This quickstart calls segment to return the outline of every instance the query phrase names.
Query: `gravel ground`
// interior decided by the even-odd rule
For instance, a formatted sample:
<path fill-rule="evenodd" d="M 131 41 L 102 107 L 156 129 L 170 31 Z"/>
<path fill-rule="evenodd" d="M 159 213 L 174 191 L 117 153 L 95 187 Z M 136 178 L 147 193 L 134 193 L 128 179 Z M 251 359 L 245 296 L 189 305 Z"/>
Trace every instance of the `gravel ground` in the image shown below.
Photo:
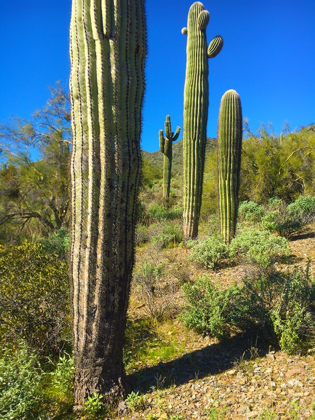
<path fill-rule="evenodd" d="M 191 338 L 185 338 L 186 353 L 176 360 L 152 366 L 142 367 L 140 372 L 129 378 L 136 388 L 140 384 L 139 393 L 143 395 L 142 406 L 135 411 L 126 408 L 124 403 L 120 406 L 121 414 L 116 418 L 129 420 L 140 418 L 153 420 L 162 419 L 245 419 L 249 418 L 266 419 L 315 419 L 315 349 L 304 356 L 291 356 L 266 346 L 258 338 L 255 343 L 247 336 L 236 336 L 222 343 L 218 343 L 208 338 L 198 337 L 192 333 Z M 294 257 L 291 267 L 298 266 L 305 267 L 308 260 L 310 260 L 311 275 L 315 275 L 315 238 L 307 235 L 290 242 Z M 218 270 L 212 274 L 222 284 L 229 284 L 244 277 L 248 271 L 247 266 L 237 266 Z M 172 260 L 178 263 L 180 255 L 173 255 Z M 182 249 L 174 252 L 181 253 Z M 279 269 L 287 269 L 283 266 Z"/>

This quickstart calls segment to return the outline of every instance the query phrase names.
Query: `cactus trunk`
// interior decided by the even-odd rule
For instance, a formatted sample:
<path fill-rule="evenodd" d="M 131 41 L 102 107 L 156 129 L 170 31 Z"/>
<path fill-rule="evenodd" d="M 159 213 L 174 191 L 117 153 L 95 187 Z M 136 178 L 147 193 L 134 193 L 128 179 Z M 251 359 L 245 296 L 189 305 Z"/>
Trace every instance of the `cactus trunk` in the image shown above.
<path fill-rule="evenodd" d="M 241 149 L 242 147 L 242 112 L 240 98 L 238 94 L 233 90 L 229 90 L 223 96 L 221 102 L 219 116 L 218 139 L 218 167 L 219 189 L 219 201 L 221 232 L 224 242 L 229 243 L 235 235 L 237 219 L 239 186 L 240 180 Z"/>
<path fill-rule="evenodd" d="M 183 34 L 187 35 L 187 54 L 186 75 L 184 93 L 184 112 L 183 151 L 183 225 L 185 239 L 195 238 L 198 234 L 198 228 L 202 199 L 203 177 L 205 158 L 206 138 L 206 134 L 208 114 L 208 98 L 209 94 L 208 79 L 208 58 L 212 58 L 218 54 L 222 48 L 223 44 L 223 39 L 219 36 L 212 41 L 207 50 L 206 28 L 209 21 L 209 13 L 200 2 L 195 2 L 190 8 L 188 15 L 188 22 L 187 27 L 182 30 Z"/>
<path fill-rule="evenodd" d="M 180 131 L 180 127 L 177 127 L 175 134 L 171 131 L 171 125 L 170 116 L 167 114 L 165 124 L 165 138 L 161 129 L 159 132 L 159 136 L 160 150 L 163 154 L 163 197 L 165 200 L 169 200 L 170 190 L 171 175 L 172 161 L 172 142 L 177 141 Z"/>
<path fill-rule="evenodd" d="M 134 238 L 136 218 L 136 206 L 141 164 L 140 142 L 142 105 L 144 89 L 144 64 L 146 52 L 146 28 L 144 8 L 144 0 L 73 0 L 70 33 L 70 48 L 71 68 L 70 87 L 73 139 L 73 146 L 71 166 L 72 213 L 71 238 L 71 266 L 73 313 L 73 329 L 75 368 L 75 405 L 82 408 L 87 397 L 95 392 L 109 399 L 116 399 L 124 395 L 124 370 L 122 357 L 130 283 L 134 259 Z"/>
<path fill-rule="evenodd" d="M 163 154 L 163 198 L 167 200 L 169 199 L 170 193 L 171 174 L 172 166 L 172 147 L 170 147 L 170 151 L 169 151 L 168 155 Z"/>

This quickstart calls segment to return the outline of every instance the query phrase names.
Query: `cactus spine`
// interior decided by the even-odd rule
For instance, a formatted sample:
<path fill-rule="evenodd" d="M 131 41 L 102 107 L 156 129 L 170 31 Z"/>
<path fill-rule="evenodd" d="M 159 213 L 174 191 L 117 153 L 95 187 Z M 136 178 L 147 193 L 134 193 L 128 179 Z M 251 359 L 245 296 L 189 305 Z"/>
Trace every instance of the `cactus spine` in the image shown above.
<path fill-rule="evenodd" d="M 134 259 L 134 237 L 136 218 L 136 206 L 141 164 L 140 141 L 142 108 L 144 89 L 144 65 L 146 53 L 146 24 L 143 0 L 73 0 L 70 31 L 70 50 L 71 66 L 70 89 L 72 115 L 73 147 L 71 166 L 72 213 L 71 240 L 71 262 L 75 371 L 75 404 L 82 407 L 87 397 L 95 392 L 104 395 L 104 398 L 115 399 L 124 395 L 124 370 L 122 358 L 129 290 Z"/>
<path fill-rule="evenodd" d="M 184 120 L 183 143 L 183 213 L 184 233 L 185 239 L 194 238 L 198 235 L 198 226 L 201 206 L 206 140 L 206 133 L 208 113 L 208 58 L 213 58 L 220 52 L 223 46 L 223 39 L 219 36 L 215 37 L 207 49 L 206 30 L 210 17 L 209 13 L 200 2 L 195 2 L 190 8 L 188 15 L 188 19 L 187 28 L 183 28 L 182 33 L 187 35 L 187 53 L 186 76 L 184 92 Z"/>
<path fill-rule="evenodd" d="M 242 111 L 240 98 L 235 90 L 229 90 L 222 96 L 219 114 L 218 135 L 218 167 L 219 189 L 219 202 L 221 229 L 222 236 L 225 242 L 229 243 L 235 234 L 236 228 L 238 205 L 238 198 L 240 174 L 242 139 Z"/>
<path fill-rule="evenodd" d="M 175 134 L 171 130 L 171 125 L 170 116 L 167 114 L 165 124 L 165 138 L 162 130 L 159 131 L 159 138 L 160 150 L 163 154 L 163 195 L 164 199 L 168 200 L 170 193 L 171 170 L 172 166 L 172 142 L 176 141 L 180 133 L 180 127 L 177 127 Z"/>

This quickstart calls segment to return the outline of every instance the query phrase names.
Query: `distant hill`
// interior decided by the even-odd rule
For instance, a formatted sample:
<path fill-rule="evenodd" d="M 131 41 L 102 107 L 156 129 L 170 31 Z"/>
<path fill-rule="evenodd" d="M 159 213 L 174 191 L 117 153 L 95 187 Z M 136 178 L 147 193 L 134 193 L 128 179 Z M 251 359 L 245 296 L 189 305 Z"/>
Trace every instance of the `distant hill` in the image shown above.
<path fill-rule="evenodd" d="M 174 176 L 182 174 L 183 154 L 183 144 L 182 140 L 178 140 L 180 141 L 173 143 L 173 153 L 172 172 Z M 148 162 L 150 166 L 160 167 L 161 168 L 163 164 L 163 154 L 159 151 L 152 152 L 142 151 L 143 158 Z M 212 150 L 216 147 L 217 139 L 215 138 L 207 138 L 206 153 Z"/>

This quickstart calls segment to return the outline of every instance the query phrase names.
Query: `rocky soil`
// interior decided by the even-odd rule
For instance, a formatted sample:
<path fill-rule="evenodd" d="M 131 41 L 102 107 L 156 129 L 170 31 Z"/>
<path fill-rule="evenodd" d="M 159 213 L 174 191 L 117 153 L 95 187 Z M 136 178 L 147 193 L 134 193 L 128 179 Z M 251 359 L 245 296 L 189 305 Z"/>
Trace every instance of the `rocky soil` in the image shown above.
<path fill-rule="evenodd" d="M 302 356 L 290 356 L 279 350 L 266 346 L 259 337 L 251 338 L 244 336 L 236 336 L 224 342 L 219 342 L 192 333 L 183 338 L 186 352 L 179 358 L 153 366 L 142 366 L 139 372 L 129 377 L 140 397 L 138 406 L 131 410 L 123 403 L 120 407 L 119 419 L 134 419 L 141 418 L 154 420 L 159 419 L 246 419 L 250 418 L 265 419 L 315 419 L 315 349 Z M 292 264 L 288 267 L 280 267 L 280 269 L 292 269 L 296 266 L 305 267 L 310 260 L 311 276 L 315 277 L 315 238 L 310 235 L 305 235 L 290 242 L 293 254 Z M 247 275 L 250 268 L 245 265 L 220 269 L 212 274 L 221 284 L 226 285 Z M 173 272 L 173 279 L 180 279 L 182 275 L 190 276 L 189 268 L 181 263 L 180 254 L 183 250 L 172 250 L 174 255 L 169 256 L 170 263 L 177 267 L 177 274 Z M 174 307 L 181 301 L 180 288 L 174 286 L 172 296 Z M 174 323 L 180 328 L 178 320 L 174 319 Z"/>

